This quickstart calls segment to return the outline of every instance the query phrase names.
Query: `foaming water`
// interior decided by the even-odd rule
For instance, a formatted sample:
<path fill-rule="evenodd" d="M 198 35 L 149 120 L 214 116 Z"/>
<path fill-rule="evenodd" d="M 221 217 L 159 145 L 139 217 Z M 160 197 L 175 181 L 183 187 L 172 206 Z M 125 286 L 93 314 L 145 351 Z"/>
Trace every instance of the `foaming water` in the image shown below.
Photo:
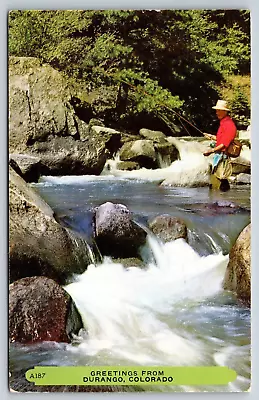
<path fill-rule="evenodd" d="M 223 295 L 222 282 L 229 258 L 220 253 L 207 256 L 200 256 L 182 239 L 164 244 L 159 243 L 154 237 L 149 236 L 148 241 L 154 256 L 154 261 L 147 264 L 145 269 L 134 267 L 125 268 L 121 263 L 116 263 L 106 256 L 101 264 L 89 266 L 86 272 L 76 277 L 74 282 L 66 286 L 65 290 L 71 295 L 81 315 L 85 328 L 76 339 L 77 346 L 68 346 L 68 350 L 76 356 L 85 357 L 87 365 L 170 365 L 174 366 L 211 365 L 227 366 L 236 370 L 238 374 L 237 381 L 226 387 L 214 387 L 200 388 L 200 390 L 233 391 L 247 390 L 250 383 L 250 353 L 249 338 L 245 339 L 243 334 L 235 319 L 240 317 L 232 302 L 228 305 L 217 303 L 216 299 Z M 189 391 L 198 389 L 185 387 L 177 388 L 173 387 L 166 390 Z"/>
<path fill-rule="evenodd" d="M 180 159 L 171 163 L 167 160 L 163 159 L 159 154 L 158 161 L 160 168 L 154 169 L 141 168 L 137 170 L 121 170 L 117 168 L 120 159 L 118 154 L 112 159 L 107 160 L 102 172 L 99 176 L 93 175 L 53 177 L 55 176 L 41 176 L 40 182 L 46 184 L 63 184 L 67 185 L 72 184 L 82 184 L 88 182 L 102 180 L 111 180 L 116 177 L 116 178 L 136 180 L 162 183 L 162 185 L 169 186 L 189 187 L 206 186 L 209 184 L 209 166 L 212 161 L 212 156 L 204 157 L 203 153 L 208 147 L 210 142 L 206 140 L 199 140 L 202 138 L 197 138 L 193 140 L 189 138 L 180 138 L 168 137 L 167 140 L 178 149 Z M 240 161 L 250 162 L 251 156 L 251 151 L 247 146 L 243 146 L 242 152 L 240 157 Z"/>
<path fill-rule="evenodd" d="M 175 312 L 188 304 L 194 304 L 218 293 L 221 289 L 222 278 L 229 258 L 220 254 L 201 257 L 182 239 L 163 245 L 159 244 L 154 238 L 149 238 L 157 264 L 150 263 L 145 270 L 133 267 L 125 269 L 122 264 L 114 263 L 107 257 L 102 264 L 96 266 L 90 266 L 86 272 L 77 278 L 75 282 L 65 287 L 75 302 L 81 314 L 87 332 L 87 336 L 78 347 L 78 351 L 83 351 L 89 354 L 97 354 L 102 351 L 108 351 L 113 358 L 122 359 L 127 363 L 145 364 L 194 365 L 205 362 L 208 356 L 206 347 L 201 341 L 185 332 L 174 320 Z"/>
<path fill-rule="evenodd" d="M 41 183 L 50 184 L 80 184 L 91 181 L 100 180 L 107 180 L 115 178 L 131 179 L 143 181 L 157 182 L 161 182 L 165 181 L 165 184 L 177 186 L 203 186 L 208 184 L 209 158 L 204 157 L 202 153 L 206 149 L 206 144 L 194 141 L 186 141 L 182 139 L 170 138 L 170 142 L 178 149 L 180 155 L 180 159 L 175 161 L 171 164 L 164 161 L 158 161 L 162 168 L 152 169 L 142 168 L 130 171 L 117 169 L 117 165 L 120 160 L 117 154 L 114 159 L 107 160 L 102 172 L 99 176 L 92 175 L 74 176 L 64 176 L 60 177 L 48 176 L 43 176 L 39 179 Z"/>
<path fill-rule="evenodd" d="M 236 311 L 229 306 L 213 303 L 218 296 L 222 295 L 222 281 L 229 258 L 220 253 L 202 257 L 197 253 L 182 239 L 164 244 L 160 243 L 150 235 L 148 239 L 155 261 L 148 264 L 144 270 L 134 267 L 125 268 L 122 264 L 113 262 L 110 258 L 105 258 L 102 264 L 89 266 L 85 273 L 76 277 L 74 282 L 64 287 L 75 302 L 81 314 L 85 329 L 77 339 L 77 346 L 70 346 L 70 350 L 75 356 L 79 354 L 87 358 L 87 363 L 102 365 L 173 365 L 177 366 L 192 365 L 212 365 L 228 366 L 238 371 L 238 380 L 224 388 L 204 388 L 199 390 L 216 390 L 239 391 L 249 387 L 250 361 L 249 338 L 241 346 L 236 336 L 233 343 L 233 337 L 238 329 L 235 324 Z M 168 389 L 189 391 L 194 388 L 181 387 Z M 242 367 L 239 372 L 240 364 L 242 359 Z"/>
<path fill-rule="evenodd" d="M 71 344 L 67 344 L 64 348 L 46 349 L 45 355 L 46 359 L 42 361 L 42 349 L 35 349 L 35 362 L 28 360 L 28 368 L 43 362 L 48 365 L 220 365 L 235 369 L 238 375 L 237 380 L 226 387 L 157 387 L 153 390 L 169 391 L 243 391 L 249 389 L 250 379 L 250 311 L 238 305 L 233 295 L 221 289 L 224 274 L 229 257 L 222 255 L 229 252 L 230 244 L 247 223 L 247 214 L 223 214 L 220 208 L 215 211 L 211 206 L 215 200 L 229 200 L 245 206 L 249 204 L 249 193 L 242 187 L 236 187 L 226 193 L 209 192 L 207 188 L 181 188 L 163 187 L 138 179 L 131 179 L 113 176 L 109 170 L 110 175 L 73 177 L 46 177 L 44 182 L 36 185 L 56 211 L 69 216 L 81 226 L 85 226 L 85 213 L 90 209 L 108 200 L 125 204 L 138 216 L 151 217 L 165 213 L 182 217 L 186 220 L 188 228 L 188 244 L 181 240 L 161 245 L 154 237 L 148 237 L 149 246 L 144 247 L 141 255 L 145 262 L 146 268 L 128 268 L 107 258 L 101 264 L 89 266 L 84 274 L 76 277 L 66 289 L 72 296 L 82 315 L 85 327 Z M 16 360 L 21 356 L 24 364 L 23 349 L 14 350 Z M 179 162 L 188 164 L 187 159 L 183 159 L 172 164 L 171 169 L 179 166 Z M 146 169 L 147 175 L 154 172 Z M 196 160 L 198 166 L 200 153 Z"/>

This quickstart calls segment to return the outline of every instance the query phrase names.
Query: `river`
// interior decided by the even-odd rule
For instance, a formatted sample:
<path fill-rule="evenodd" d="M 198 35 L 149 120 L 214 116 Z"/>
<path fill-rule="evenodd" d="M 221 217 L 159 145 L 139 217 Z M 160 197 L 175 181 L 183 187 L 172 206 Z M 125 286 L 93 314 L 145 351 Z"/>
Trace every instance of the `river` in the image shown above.
<path fill-rule="evenodd" d="M 227 366 L 236 370 L 238 378 L 227 386 L 190 387 L 158 386 L 147 390 L 172 391 L 246 391 L 250 385 L 250 310 L 238 304 L 233 294 L 222 290 L 222 282 L 228 260 L 228 253 L 237 236 L 250 221 L 250 188 L 236 185 L 228 192 L 209 191 L 208 187 L 193 188 L 160 186 L 156 180 L 105 174 L 101 176 L 59 177 L 45 177 L 38 183 L 33 185 L 54 210 L 57 216 L 73 229 L 86 237 L 91 234 L 89 224 L 89 214 L 94 207 L 108 201 L 124 204 L 131 210 L 136 221 L 146 224 L 146 220 L 161 214 L 169 214 L 184 219 L 188 228 L 188 243 L 181 239 L 163 244 L 150 234 L 142 251 L 142 257 L 145 262 L 145 268 L 125 268 L 122 264 L 113 262 L 108 256 L 102 262 L 89 266 L 84 274 L 74 277 L 74 281 L 65 287 L 75 302 L 81 314 L 85 327 L 71 344 L 44 343 L 30 346 L 12 345 L 10 349 L 10 371 L 26 370 L 36 365 L 207 365 Z"/>

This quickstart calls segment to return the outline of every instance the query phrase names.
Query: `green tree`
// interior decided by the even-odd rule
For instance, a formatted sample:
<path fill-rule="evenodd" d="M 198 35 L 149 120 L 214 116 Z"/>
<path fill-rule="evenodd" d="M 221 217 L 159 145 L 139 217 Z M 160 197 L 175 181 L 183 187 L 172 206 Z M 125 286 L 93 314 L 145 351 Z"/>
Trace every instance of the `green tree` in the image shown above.
<path fill-rule="evenodd" d="M 130 126 L 130 122 L 140 124 L 149 120 L 154 127 L 154 121 L 162 123 L 169 129 L 175 129 L 175 124 L 179 122 L 175 112 L 180 112 L 199 126 L 209 125 L 211 120 L 211 106 L 219 97 L 219 85 L 227 81 L 229 76 L 235 74 L 249 73 L 250 63 L 250 25 L 249 12 L 245 10 L 90 10 L 77 10 L 35 11 L 11 11 L 9 18 L 9 50 L 11 55 L 37 57 L 59 69 L 81 86 L 83 93 L 100 90 L 99 102 L 106 101 L 102 96 L 102 89 L 110 93 L 111 105 L 110 109 L 102 114 L 103 119 L 110 118 L 115 122 Z M 84 97 L 82 103 L 84 107 Z"/>

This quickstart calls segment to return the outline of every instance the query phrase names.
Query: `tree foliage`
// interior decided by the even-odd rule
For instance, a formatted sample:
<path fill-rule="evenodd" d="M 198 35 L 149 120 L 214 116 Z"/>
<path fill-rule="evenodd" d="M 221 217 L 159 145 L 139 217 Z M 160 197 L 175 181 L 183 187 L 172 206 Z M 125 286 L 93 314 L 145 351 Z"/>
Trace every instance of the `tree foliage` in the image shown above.
<path fill-rule="evenodd" d="M 250 74 L 250 15 L 248 10 L 90 10 L 67 10 L 29 11 L 10 11 L 9 18 L 9 55 L 37 57 L 57 68 L 79 83 L 85 92 L 97 90 L 105 86 L 114 98 L 112 110 L 109 115 L 115 121 L 127 124 L 145 117 L 152 121 L 158 120 L 164 121 L 169 128 L 177 121 L 175 110 L 200 126 L 206 127 L 211 121 L 211 107 L 218 98 L 222 85 L 228 86 L 229 76 Z M 245 111 L 237 109 L 240 96 L 235 95 L 232 103 L 236 115 Z M 245 110 L 247 118 L 249 104 Z"/>

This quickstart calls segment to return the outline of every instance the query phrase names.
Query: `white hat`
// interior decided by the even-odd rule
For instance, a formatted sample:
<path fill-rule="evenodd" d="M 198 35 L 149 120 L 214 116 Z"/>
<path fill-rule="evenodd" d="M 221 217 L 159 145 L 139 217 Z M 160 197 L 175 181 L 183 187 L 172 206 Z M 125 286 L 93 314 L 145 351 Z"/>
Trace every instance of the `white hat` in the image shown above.
<path fill-rule="evenodd" d="M 217 109 L 219 110 L 230 111 L 227 107 L 227 102 L 223 100 L 218 100 L 216 106 L 213 106 L 212 108 L 217 110 Z"/>

